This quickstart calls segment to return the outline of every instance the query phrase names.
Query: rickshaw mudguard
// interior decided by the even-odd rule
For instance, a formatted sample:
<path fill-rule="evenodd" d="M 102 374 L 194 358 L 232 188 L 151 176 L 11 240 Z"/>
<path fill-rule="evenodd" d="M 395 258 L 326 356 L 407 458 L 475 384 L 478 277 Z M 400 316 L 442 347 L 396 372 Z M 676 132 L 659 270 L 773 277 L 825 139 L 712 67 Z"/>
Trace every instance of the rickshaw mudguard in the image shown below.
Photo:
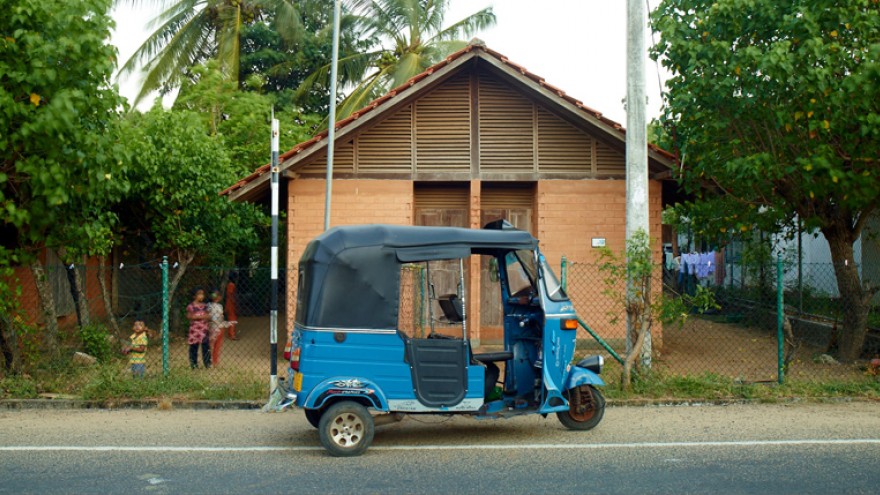
<path fill-rule="evenodd" d="M 576 366 L 572 366 L 565 381 L 564 390 L 568 390 L 583 385 L 605 386 L 605 383 L 600 376 L 592 371 Z"/>
<path fill-rule="evenodd" d="M 352 399 L 369 402 L 370 406 L 379 412 L 388 412 L 388 403 L 384 394 L 378 386 L 370 380 L 358 377 L 344 376 L 338 376 L 322 381 L 311 390 L 300 407 L 307 409 L 321 409 L 331 400 L 337 400 L 341 398 Z"/>

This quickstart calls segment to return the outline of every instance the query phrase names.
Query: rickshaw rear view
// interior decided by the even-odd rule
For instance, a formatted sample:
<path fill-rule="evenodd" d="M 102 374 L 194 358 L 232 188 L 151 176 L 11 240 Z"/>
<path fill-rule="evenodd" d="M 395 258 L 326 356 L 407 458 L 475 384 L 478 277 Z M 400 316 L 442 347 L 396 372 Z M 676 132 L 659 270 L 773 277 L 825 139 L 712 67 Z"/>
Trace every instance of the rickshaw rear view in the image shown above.
<path fill-rule="evenodd" d="M 537 239 L 501 220 L 480 229 L 375 225 L 336 227 L 310 241 L 300 260 L 295 325 L 284 353 L 290 364 L 289 375 L 278 391 L 286 398 L 279 408 L 294 405 L 303 409 L 310 424 L 318 429 L 322 445 L 334 456 L 360 455 L 371 445 L 375 426 L 400 419 L 407 414 L 465 414 L 480 418 L 504 418 L 527 414 L 554 414 L 569 429 L 590 430 L 603 419 L 605 401 L 596 387 L 605 385 L 601 378 L 602 356 L 593 356 L 572 364 L 576 340 L 577 320 L 572 303 L 540 252 Z M 471 344 L 473 318 L 467 314 L 466 261 L 473 256 L 485 258 L 492 283 L 498 284 L 503 312 L 503 338 L 497 351 L 474 353 Z"/>

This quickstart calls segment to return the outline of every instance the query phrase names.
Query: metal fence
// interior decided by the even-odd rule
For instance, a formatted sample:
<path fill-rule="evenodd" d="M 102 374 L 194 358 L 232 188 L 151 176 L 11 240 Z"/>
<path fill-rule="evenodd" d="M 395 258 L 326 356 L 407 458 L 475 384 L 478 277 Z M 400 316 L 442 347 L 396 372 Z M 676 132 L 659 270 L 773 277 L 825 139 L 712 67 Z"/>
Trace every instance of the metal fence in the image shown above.
<path fill-rule="evenodd" d="M 744 382 L 772 382 L 785 378 L 797 380 L 814 380 L 855 378 L 860 373 L 857 367 L 839 365 L 834 359 L 844 315 L 852 303 L 838 294 L 834 266 L 830 264 L 814 264 L 800 267 L 809 278 L 799 277 L 795 267 L 780 261 L 762 266 L 745 266 L 729 262 L 718 270 L 691 272 L 678 266 L 657 266 L 653 298 L 679 298 L 683 294 L 694 294 L 698 286 L 713 293 L 717 307 L 701 312 L 694 308 L 681 323 L 655 323 L 652 330 L 652 370 L 675 375 L 694 375 L 710 373 Z M 622 293 L 626 287 L 609 288 L 600 267 L 594 264 L 562 263 L 568 290 L 580 317 L 600 339 L 594 338 L 585 331 L 578 337 L 581 354 L 602 352 L 608 361 L 614 357 L 599 342 L 604 341 L 616 355 L 624 356 L 627 350 L 626 329 L 622 305 L 602 292 L 610 289 Z M 867 322 L 868 332 L 860 357 L 869 358 L 880 355 L 880 310 L 875 303 L 868 306 Z"/>
<path fill-rule="evenodd" d="M 129 342 L 135 320 L 143 320 L 150 330 L 145 362 L 148 376 L 194 373 L 214 383 L 268 384 L 270 356 L 269 327 L 270 277 L 268 267 L 213 268 L 168 266 L 164 277 L 160 261 L 136 265 L 118 265 L 100 270 L 95 266 L 46 266 L 46 277 L 58 318 L 59 334 L 65 350 L 99 354 L 98 358 L 117 363 L 123 374 L 130 364 L 120 351 Z M 703 314 L 691 312 L 683 326 L 655 324 L 652 335 L 652 369 L 674 375 L 716 374 L 745 382 L 778 381 L 780 369 L 779 291 L 781 287 L 785 321 L 791 328 L 791 340 L 781 356 L 786 378 L 811 380 L 854 376 L 860 372 L 854 367 L 838 365 L 823 356 L 835 347 L 834 337 L 847 305 L 836 293 L 815 289 L 820 284 L 806 284 L 786 266 L 781 273 L 772 264 L 763 270 L 727 264 L 723 275 L 681 274 L 680 270 L 658 267 L 654 294 L 673 298 L 702 286 L 712 290 L 720 307 Z M 622 291 L 624 287 L 608 287 L 597 264 L 563 263 L 563 278 L 579 316 L 595 336 L 582 329 L 579 334 L 578 354 L 604 353 L 609 363 L 627 351 L 624 308 L 607 292 Z M 29 270 L 19 270 L 13 279 L 20 290 L 0 317 L 3 354 L 8 364 L 11 347 L 18 348 L 26 365 L 37 360 L 46 332 L 41 299 Z M 414 335 L 423 333 L 430 314 L 422 272 L 406 266 L 401 275 L 401 330 Z M 208 297 L 215 291 L 225 319 L 235 323 L 204 343 L 192 343 L 186 309 L 198 288 Z M 296 288 L 296 270 L 279 271 L 279 371 L 286 369 L 280 356 L 294 315 L 284 314 Z M 809 266 L 809 280 L 831 284 L 835 275 L 832 265 Z M 873 328 L 865 342 L 864 357 L 880 354 L 880 338 Z M 869 327 L 880 327 L 880 312 L 874 305 L 868 316 Z M 95 344 L 94 335 L 106 335 L 107 349 Z M 620 370 L 611 363 L 608 373 L 615 374 Z M 78 275 L 80 291 L 73 290 Z M 168 300 L 167 320 L 162 317 Z"/>

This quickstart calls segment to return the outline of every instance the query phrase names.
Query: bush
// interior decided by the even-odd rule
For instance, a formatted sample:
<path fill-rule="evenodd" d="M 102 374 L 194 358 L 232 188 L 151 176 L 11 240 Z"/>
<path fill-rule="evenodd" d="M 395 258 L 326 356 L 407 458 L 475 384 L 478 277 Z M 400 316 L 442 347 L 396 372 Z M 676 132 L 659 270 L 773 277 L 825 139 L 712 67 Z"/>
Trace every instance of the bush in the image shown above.
<path fill-rule="evenodd" d="M 111 336 L 109 331 L 104 325 L 98 324 L 89 324 L 79 328 L 77 334 L 83 345 L 84 352 L 96 358 L 100 362 L 106 362 L 113 354 L 113 349 L 111 343 Z"/>

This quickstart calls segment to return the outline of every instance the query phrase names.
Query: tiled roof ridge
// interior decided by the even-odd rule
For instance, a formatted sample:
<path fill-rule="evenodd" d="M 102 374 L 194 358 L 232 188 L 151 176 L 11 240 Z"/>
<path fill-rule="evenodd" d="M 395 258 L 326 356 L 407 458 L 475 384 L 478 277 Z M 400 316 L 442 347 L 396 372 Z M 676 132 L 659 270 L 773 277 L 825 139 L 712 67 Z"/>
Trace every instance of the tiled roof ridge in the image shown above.
<path fill-rule="evenodd" d="M 626 130 L 621 124 L 606 117 L 600 112 L 584 104 L 579 100 L 567 94 L 561 89 L 549 84 L 541 77 L 529 71 L 524 67 L 511 61 L 508 57 L 488 47 L 480 39 L 474 39 L 464 48 L 449 55 L 439 62 L 429 67 L 424 71 L 412 77 L 402 84 L 367 104 L 344 119 L 337 121 L 335 127 L 338 130 L 348 125 L 362 116 L 376 109 L 398 94 L 414 85 L 455 60 L 474 50 L 481 50 L 497 59 L 561 98 L 587 113 L 608 126 L 624 134 Z M 279 155 L 279 163 L 303 151 L 326 138 L 330 129 L 325 129 L 310 139 L 298 144 L 291 149 Z M 270 170 L 270 164 L 268 163 L 259 167 L 251 174 L 241 179 L 231 186 L 218 194 L 222 196 L 241 188 Z M 652 150 L 672 160 L 676 160 L 675 155 L 649 142 L 648 147 Z"/>

